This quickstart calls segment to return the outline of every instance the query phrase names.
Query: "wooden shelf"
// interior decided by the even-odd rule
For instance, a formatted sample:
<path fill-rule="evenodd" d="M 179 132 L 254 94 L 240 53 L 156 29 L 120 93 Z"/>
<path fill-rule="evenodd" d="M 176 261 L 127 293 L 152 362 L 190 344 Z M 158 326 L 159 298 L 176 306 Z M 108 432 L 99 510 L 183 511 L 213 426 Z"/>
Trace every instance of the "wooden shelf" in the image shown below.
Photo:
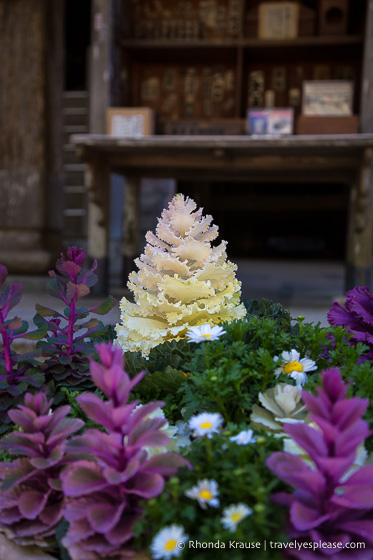
<path fill-rule="evenodd" d="M 127 39 L 121 41 L 121 45 L 126 48 L 134 49 L 153 48 L 228 48 L 236 48 L 239 44 L 239 39 Z"/>
<path fill-rule="evenodd" d="M 241 45 L 248 48 L 262 48 L 285 47 L 297 47 L 302 46 L 306 47 L 321 46 L 333 46 L 356 45 L 363 44 L 363 37 L 360 35 L 344 35 L 340 36 L 315 36 L 299 37 L 295 39 L 279 40 L 269 40 L 254 38 L 244 38 L 239 41 Z"/>
<path fill-rule="evenodd" d="M 128 39 L 122 40 L 121 45 L 127 49 L 169 48 L 235 48 L 239 47 L 250 48 L 294 47 L 301 46 L 305 47 L 322 46 L 363 45 L 363 37 L 360 35 L 344 35 L 342 36 L 315 36 L 299 37 L 295 39 L 281 40 L 266 40 L 255 38 L 219 39 Z"/>

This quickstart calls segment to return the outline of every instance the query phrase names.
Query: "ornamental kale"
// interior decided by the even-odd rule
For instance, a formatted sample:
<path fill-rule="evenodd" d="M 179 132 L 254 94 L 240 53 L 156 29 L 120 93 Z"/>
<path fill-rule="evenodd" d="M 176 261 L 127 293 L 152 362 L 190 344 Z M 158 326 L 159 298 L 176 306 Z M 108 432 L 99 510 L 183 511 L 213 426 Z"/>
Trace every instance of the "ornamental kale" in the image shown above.
<path fill-rule="evenodd" d="M 40 387 L 44 381 L 43 375 L 35 366 L 35 360 L 37 353 L 21 354 L 14 353 L 11 347 L 13 342 L 20 338 L 35 340 L 42 338 L 46 333 L 46 328 L 42 327 L 32 332 L 28 332 L 28 323 L 16 317 L 8 318 L 8 314 L 20 301 L 22 297 L 22 283 L 10 283 L 0 295 L 0 414 L 0 434 L 8 429 L 9 420 L 6 411 L 15 404 L 15 397 L 18 401 L 27 390 L 29 386 Z M 0 289 L 5 282 L 8 274 L 6 267 L 0 264 Z"/>
<path fill-rule="evenodd" d="M 68 249 L 66 258 L 62 253 L 56 264 L 56 270 L 48 272 L 52 279 L 47 286 L 47 291 L 50 295 L 59 299 L 67 306 L 63 313 L 38 305 L 36 306 L 37 314 L 34 319 L 35 324 L 39 326 L 46 325 L 49 335 L 46 341 L 41 342 L 37 345 L 42 349 L 42 355 L 47 358 L 44 365 L 45 372 L 48 379 L 52 377 L 60 386 L 79 388 L 92 386 L 89 373 L 89 365 L 86 354 L 94 354 L 93 340 L 103 336 L 103 324 L 94 318 L 84 321 L 90 313 L 105 315 L 114 305 L 114 299 L 110 296 L 100 305 L 91 308 L 77 307 L 78 300 L 90 293 L 90 288 L 96 284 L 97 276 L 94 272 L 97 266 L 96 260 L 90 270 L 83 268 L 87 253 L 82 249 L 74 247 Z"/>
<path fill-rule="evenodd" d="M 111 345 L 100 344 L 96 347 L 102 363 L 91 361 L 91 375 L 96 387 L 106 395 L 108 400 L 104 400 L 94 393 L 84 393 L 76 398 L 88 418 L 104 428 L 105 432 L 95 429 L 87 430 L 82 436 L 74 437 L 67 447 L 73 452 L 87 453 L 92 457 L 88 460 L 79 460 L 69 466 L 61 475 L 63 491 L 68 500 L 63 514 L 70 525 L 63 542 L 73 560 L 95 560 L 101 558 L 126 559 L 130 553 L 129 542 L 133 536 L 133 525 L 141 516 L 141 500 L 153 498 L 162 492 L 166 478 L 173 475 L 178 467 L 188 465 L 187 461 L 176 454 L 168 453 L 156 455 L 149 459 L 145 448 L 168 445 L 169 438 L 161 429 L 167 421 L 161 418 L 147 418 L 151 413 L 161 406 L 163 402 L 151 402 L 137 409 L 138 401 L 128 402 L 131 391 L 146 373 L 141 371 L 132 381 L 124 370 L 124 360 L 121 350 Z"/>
<path fill-rule="evenodd" d="M 340 558 L 359 560 L 359 558 L 369 559 L 373 557 L 373 465 L 365 466 L 354 471 L 351 470 L 356 456 L 357 448 L 370 434 L 367 422 L 361 419 L 368 406 L 368 400 L 357 398 L 346 398 L 348 386 L 343 383 L 339 371 L 335 369 L 330 369 L 322 373 L 322 388 L 318 388 L 318 397 L 303 391 L 302 398 L 310 414 L 311 421 L 317 425 L 318 430 L 304 423 L 288 424 L 284 430 L 311 457 L 315 468 L 310 468 L 300 457 L 284 452 L 274 453 L 267 461 L 268 467 L 282 480 L 296 489 L 294 494 L 281 493 L 273 496 L 276 502 L 290 507 L 289 526 L 290 536 L 306 543 L 315 542 L 327 543 L 317 552 L 305 549 L 296 551 L 292 548 L 291 555 L 304 560 L 313 560 L 331 555 L 331 546 Z M 347 549 L 341 551 L 333 547 L 333 543 L 341 542 L 343 546 L 359 541 L 365 541 L 365 549 L 360 551 L 354 549 L 353 553 Z"/>
<path fill-rule="evenodd" d="M 334 302 L 332 307 L 327 316 L 330 324 L 334 326 L 341 326 L 346 327 L 353 336 L 352 341 L 356 343 L 361 342 L 365 344 L 369 347 L 369 351 L 363 355 L 363 359 L 368 360 L 373 360 L 373 296 L 368 287 L 356 287 L 352 290 L 346 293 L 346 298 L 345 307 L 342 307 L 338 302 Z"/>
<path fill-rule="evenodd" d="M 20 457 L 12 462 L 0 463 L 0 528 L 6 532 L 7 536 L 20 544 L 36 544 L 43 547 L 53 544 L 57 525 L 62 517 L 64 499 L 59 478 L 61 470 L 69 461 L 65 446 L 67 437 L 81 429 L 84 424 L 81 420 L 65 418 L 70 410 L 70 406 L 63 406 L 52 412 L 50 408 L 52 401 L 48 401 L 44 392 L 33 395 L 27 393 L 24 400 L 25 404 L 9 411 L 9 418 L 23 430 L 14 431 L 0 442 L 0 450 L 7 450 L 10 455 L 16 455 Z"/>

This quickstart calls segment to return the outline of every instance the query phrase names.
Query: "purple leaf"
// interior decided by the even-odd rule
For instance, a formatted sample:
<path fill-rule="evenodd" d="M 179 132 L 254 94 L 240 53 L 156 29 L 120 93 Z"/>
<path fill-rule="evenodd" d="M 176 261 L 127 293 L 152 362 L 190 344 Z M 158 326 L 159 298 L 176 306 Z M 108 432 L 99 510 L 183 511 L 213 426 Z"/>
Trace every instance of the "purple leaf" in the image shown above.
<path fill-rule="evenodd" d="M 99 533 L 104 534 L 112 530 L 116 525 L 120 519 L 123 511 L 125 507 L 125 503 L 119 504 L 115 506 L 107 503 L 100 503 L 100 502 L 88 508 L 88 514 L 87 516 L 92 528 Z"/>
<path fill-rule="evenodd" d="M 49 497 L 49 493 L 41 493 L 33 490 L 22 492 L 19 501 L 19 509 L 23 516 L 27 519 L 36 519 L 40 513 L 43 509 Z"/>
<path fill-rule="evenodd" d="M 290 424 L 285 425 L 284 430 L 297 444 L 309 454 L 312 459 L 328 455 L 328 449 L 323 437 L 322 433 L 306 424 L 300 423 L 290 425 Z"/>
<path fill-rule="evenodd" d="M 179 455 L 172 453 L 161 453 L 163 454 L 156 455 L 151 458 L 144 464 L 143 469 L 149 472 L 155 471 L 165 476 L 174 476 L 178 468 L 185 467 L 192 469 L 192 467 L 189 462 L 184 458 Z"/>
<path fill-rule="evenodd" d="M 346 508 L 353 509 L 373 509 L 373 482 L 371 488 L 367 487 L 367 485 L 355 486 L 345 488 L 343 494 L 335 496 L 331 499 L 331 502 L 336 505 L 342 506 Z"/>
<path fill-rule="evenodd" d="M 76 300 L 89 294 L 90 290 L 86 285 L 82 284 L 81 285 L 73 284 L 72 282 L 68 282 L 67 287 L 67 299 L 70 301 Z"/>
<path fill-rule="evenodd" d="M 163 477 L 159 474 L 151 474 L 147 475 L 143 473 L 131 479 L 131 486 L 128 488 L 126 488 L 126 492 L 131 494 L 135 494 L 144 498 L 150 499 L 158 495 L 162 492 L 164 485 L 164 481 Z"/>
<path fill-rule="evenodd" d="M 64 493 L 69 497 L 80 496 L 86 495 L 98 491 L 102 490 L 107 487 L 108 483 L 103 476 L 101 467 L 93 462 L 89 461 L 79 461 L 71 466 L 61 474 Z"/>
<path fill-rule="evenodd" d="M 307 531 L 314 528 L 319 526 L 330 518 L 330 514 L 320 515 L 319 511 L 312 508 L 308 507 L 298 501 L 293 503 L 290 509 L 290 517 L 291 521 L 295 528 L 301 531 Z"/>

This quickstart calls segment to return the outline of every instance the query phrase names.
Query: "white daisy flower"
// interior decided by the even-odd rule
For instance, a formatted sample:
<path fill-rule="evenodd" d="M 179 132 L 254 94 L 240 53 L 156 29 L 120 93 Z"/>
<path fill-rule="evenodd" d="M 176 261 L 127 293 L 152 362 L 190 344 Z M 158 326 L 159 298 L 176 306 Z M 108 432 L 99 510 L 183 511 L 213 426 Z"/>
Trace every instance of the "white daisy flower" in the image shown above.
<path fill-rule="evenodd" d="M 154 559 L 169 559 L 173 557 L 179 557 L 181 554 L 184 547 L 184 544 L 188 537 L 184 532 L 183 527 L 176 525 L 172 525 L 164 528 L 154 537 L 150 546 L 150 550 Z"/>
<path fill-rule="evenodd" d="M 210 440 L 214 433 L 219 433 L 219 429 L 223 422 L 222 416 L 218 413 L 201 413 L 201 414 L 191 417 L 189 421 L 189 426 L 193 433 L 194 437 L 200 436 L 198 437 L 207 436 Z"/>
<path fill-rule="evenodd" d="M 274 372 L 277 378 L 280 374 L 285 373 L 295 380 L 297 386 L 303 386 L 307 380 L 307 373 L 318 369 L 315 362 L 307 358 L 300 359 L 300 353 L 293 348 L 290 352 L 285 351 L 281 353 L 282 363 Z M 279 361 L 279 357 L 275 355 L 274 360 L 275 362 Z"/>
<path fill-rule="evenodd" d="M 194 342 L 199 343 L 208 340 L 213 341 L 218 339 L 222 335 L 226 333 L 221 326 L 213 326 L 212 328 L 210 324 L 206 324 L 198 327 L 192 327 L 187 331 L 186 336 L 189 339 L 188 342 Z"/>
<path fill-rule="evenodd" d="M 218 485 L 216 481 L 212 480 L 205 479 L 198 482 L 198 484 L 189 490 L 185 492 L 185 495 L 190 498 L 197 500 L 200 506 L 204 509 L 206 509 L 206 505 L 213 507 L 219 507 L 220 503 L 219 499 L 217 498 L 218 494 Z"/>
<path fill-rule="evenodd" d="M 254 433 L 252 429 L 250 429 L 245 431 L 245 430 L 240 432 L 240 433 L 235 436 L 229 437 L 230 441 L 237 443 L 239 445 L 246 445 L 250 443 L 255 443 L 256 439 L 253 435 Z"/>
<path fill-rule="evenodd" d="M 237 525 L 245 518 L 253 513 L 253 510 L 245 504 L 240 503 L 235 505 L 231 505 L 223 510 L 222 524 L 224 528 L 229 530 L 233 532 L 237 529 Z"/>

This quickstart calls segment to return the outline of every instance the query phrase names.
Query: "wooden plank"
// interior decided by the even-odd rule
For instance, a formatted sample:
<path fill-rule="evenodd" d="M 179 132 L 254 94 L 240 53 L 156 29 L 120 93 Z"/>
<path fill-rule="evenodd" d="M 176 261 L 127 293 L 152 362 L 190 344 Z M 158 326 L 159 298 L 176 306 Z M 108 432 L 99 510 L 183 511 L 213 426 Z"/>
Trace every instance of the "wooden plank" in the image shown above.
<path fill-rule="evenodd" d="M 208 39 L 143 39 L 125 39 L 121 41 L 121 45 L 127 49 L 139 49 L 168 48 L 170 49 L 181 48 L 179 49 L 212 48 L 220 49 L 225 48 L 236 48 L 239 46 L 246 48 L 253 48 L 258 49 L 263 48 L 290 47 L 294 48 L 301 47 L 326 46 L 362 45 L 364 40 L 363 36 L 359 35 L 343 35 L 341 36 L 307 36 L 294 39 L 275 40 L 252 38 L 222 39 L 224 38 Z"/>
<path fill-rule="evenodd" d="M 134 268 L 134 259 L 139 255 L 139 231 L 140 197 L 140 178 L 138 177 L 127 174 L 125 180 L 124 212 L 123 235 L 123 255 L 124 259 L 123 266 L 123 280 L 126 282 L 128 275 Z"/>
<path fill-rule="evenodd" d="M 370 148 L 365 151 L 361 161 L 360 173 L 357 181 L 352 185 L 350 199 L 348 225 L 347 248 L 347 269 L 346 288 L 351 289 L 356 285 L 368 285 L 372 278 L 373 224 L 373 149 Z"/>
<path fill-rule="evenodd" d="M 86 153 L 91 150 L 96 151 L 107 150 L 113 153 L 116 149 L 121 152 L 130 149 L 137 151 L 147 148 L 182 150 L 189 147 L 205 150 L 213 148 L 227 148 L 249 152 L 254 149 L 267 150 L 292 150 L 296 151 L 318 149 L 325 149 L 349 152 L 358 151 L 362 148 L 373 146 L 373 133 L 365 134 L 339 135 L 316 135 L 277 137 L 221 136 L 150 136 L 137 139 L 112 137 L 102 134 L 76 134 L 71 137 L 71 142 L 77 146 L 85 149 Z"/>
<path fill-rule="evenodd" d="M 357 158 L 353 156 L 338 157 L 318 155 L 313 156 L 301 155 L 297 156 L 265 155 L 249 155 L 224 152 L 220 155 L 216 153 L 203 153 L 189 152 L 184 155 L 177 153 L 173 155 L 172 159 L 162 151 L 146 153 L 146 164 L 144 160 L 144 154 L 136 153 L 125 155 L 114 154 L 110 156 L 111 165 L 118 168 L 124 167 L 129 170 L 138 169 L 160 169 L 187 170 L 186 157 L 188 157 L 190 167 L 202 170 L 228 170 L 233 173 L 237 170 L 265 170 L 269 168 L 276 174 L 284 170 L 290 169 L 295 171 L 316 168 L 320 170 L 342 170 L 356 167 Z"/>
<path fill-rule="evenodd" d="M 366 133 L 373 132 L 373 0 L 368 0 L 367 5 L 366 30 L 365 41 L 363 67 L 361 105 L 361 121 L 360 119 L 361 132 Z"/>

